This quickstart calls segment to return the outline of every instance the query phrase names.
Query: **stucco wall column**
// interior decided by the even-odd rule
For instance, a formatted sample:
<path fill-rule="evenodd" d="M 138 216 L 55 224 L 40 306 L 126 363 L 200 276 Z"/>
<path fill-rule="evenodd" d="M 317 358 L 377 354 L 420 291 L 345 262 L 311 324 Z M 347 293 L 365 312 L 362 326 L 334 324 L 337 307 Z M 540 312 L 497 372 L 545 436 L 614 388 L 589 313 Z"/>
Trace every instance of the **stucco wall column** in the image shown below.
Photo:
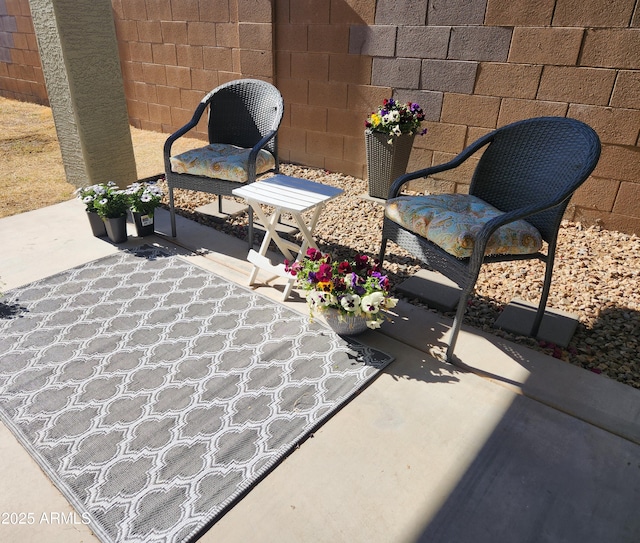
<path fill-rule="evenodd" d="M 35 30 L 48 94 L 62 154 L 67 180 L 77 186 L 112 180 L 122 187 L 136 180 L 136 170 L 112 10 L 111 0 L 29 0 Z"/>

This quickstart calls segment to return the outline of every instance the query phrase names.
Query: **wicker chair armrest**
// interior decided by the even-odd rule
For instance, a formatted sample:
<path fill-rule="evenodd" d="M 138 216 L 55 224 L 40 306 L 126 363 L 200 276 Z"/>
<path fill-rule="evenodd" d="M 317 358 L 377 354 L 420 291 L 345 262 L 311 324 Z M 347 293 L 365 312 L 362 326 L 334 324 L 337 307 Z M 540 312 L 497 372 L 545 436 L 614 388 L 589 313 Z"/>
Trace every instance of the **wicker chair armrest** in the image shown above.
<path fill-rule="evenodd" d="M 253 182 L 256 178 L 256 162 L 259 151 L 265 147 L 269 141 L 275 137 L 277 133 L 277 130 L 273 130 L 266 135 L 259 141 L 254 145 L 250 152 L 248 160 L 248 182 Z M 277 160 L 277 156 L 273 158 Z"/>
<path fill-rule="evenodd" d="M 497 229 L 506 224 L 520 220 L 525 220 L 527 217 L 554 207 L 563 202 L 552 201 L 541 205 L 532 205 L 517 209 L 503 214 L 487 222 L 478 233 L 470 259 L 470 266 L 481 263 L 484 259 L 486 247 L 492 235 Z"/>
<path fill-rule="evenodd" d="M 489 143 L 493 138 L 493 134 L 489 134 L 479 139 L 467 147 L 449 162 L 408 173 L 396 179 L 392 184 L 389 191 L 389 198 L 394 198 L 398 196 L 405 184 L 412 180 L 420 178 L 425 178 L 436 173 L 453 169 L 459 166 L 477 151 L 481 148 Z"/>
<path fill-rule="evenodd" d="M 169 159 L 171 155 L 171 149 L 174 142 L 195 127 L 196 127 L 208 104 L 203 100 L 198 105 L 190 121 L 175 132 L 170 135 L 165 142 L 163 150 L 165 165 L 166 167 L 170 167 Z"/>

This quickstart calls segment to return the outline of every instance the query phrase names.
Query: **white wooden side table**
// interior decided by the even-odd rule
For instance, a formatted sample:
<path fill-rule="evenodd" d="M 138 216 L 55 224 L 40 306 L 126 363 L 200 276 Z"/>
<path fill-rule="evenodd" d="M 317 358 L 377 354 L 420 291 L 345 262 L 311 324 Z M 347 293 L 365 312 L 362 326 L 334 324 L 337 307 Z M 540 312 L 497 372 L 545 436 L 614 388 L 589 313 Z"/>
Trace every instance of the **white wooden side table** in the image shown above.
<path fill-rule="evenodd" d="M 265 254 L 272 239 L 288 261 L 302 260 L 309 247 L 318 248 L 312 236 L 325 203 L 343 193 L 342 189 L 303 179 L 278 174 L 270 178 L 262 180 L 234 189 L 233 194 L 246 200 L 253 209 L 267 231 L 258 252 L 251 248 L 246 259 L 254 265 L 248 284 L 254 284 L 260 269 L 267 270 L 288 280 L 284 292 L 283 300 L 288 297 L 296 280 L 286 273 L 284 264 L 273 265 Z M 282 213 L 287 213 L 292 216 L 303 238 L 301 246 L 280 237 L 276 229 Z M 313 210 L 310 220 L 306 222 L 302 214 L 308 210 Z M 270 206 L 274 209 L 270 216 L 262 205 Z"/>

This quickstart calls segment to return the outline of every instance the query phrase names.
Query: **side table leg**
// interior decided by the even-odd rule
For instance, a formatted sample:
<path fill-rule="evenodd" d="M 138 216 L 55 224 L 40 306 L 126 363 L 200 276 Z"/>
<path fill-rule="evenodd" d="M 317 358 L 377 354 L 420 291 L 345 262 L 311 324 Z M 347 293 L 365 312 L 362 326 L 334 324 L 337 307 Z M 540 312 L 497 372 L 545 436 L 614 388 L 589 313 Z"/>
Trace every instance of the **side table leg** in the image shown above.
<path fill-rule="evenodd" d="M 258 255 L 266 258 L 267 253 L 270 242 L 274 241 L 286 259 L 293 262 L 294 257 L 290 250 L 295 248 L 297 252 L 299 248 L 298 245 L 287 241 L 280 238 L 276 229 L 282 213 L 282 209 L 276 208 L 271 216 L 268 216 L 260 206 L 256 203 L 254 210 L 266 228 L 266 232 L 259 250 Z M 249 285 L 255 283 L 260 266 L 256 265 L 259 261 L 254 261 L 254 266 L 249 279 Z M 249 253 L 251 256 L 252 249 Z"/>
<path fill-rule="evenodd" d="M 262 209 L 258 212 L 258 207 L 256 207 L 256 213 L 264 224 L 266 231 L 261 244 L 258 254 L 265 257 L 272 238 L 272 232 L 275 227 L 274 225 L 278 218 L 279 214 L 279 210 L 276 210 L 272 216 L 268 218 Z M 255 264 L 249 278 L 249 285 L 253 284 L 258 276 L 259 268 Z"/>
<path fill-rule="evenodd" d="M 248 281 L 248 284 L 251 285 L 254 283 L 257 277 L 257 275 L 259 271 L 259 267 L 255 265 L 254 265 Z"/>
<path fill-rule="evenodd" d="M 313 237 L 313 233 L 318 220 L 325 205 L 321 203 L 316 206 L 314 210 L 310 221 L 308 225 L 305 223 L 304 219 L 300 213 L 291 212 L 303 238 L 296 260 L 299 261 L 305 257 L 307 249 L 312 247 L 317 249 L 317 245 Z M 287 299 L 295 283 L 295 279 L 293 278 L 288 281 L 284 291 L 283 301 Z"/>
<path fill-rule="evenodd" d="M 308 248 L 312 247 L 317 249 L 317 245 L 313 237 L 313 233 L 315 229 L 318 220 L 325 205 L 321 203 L 316 206 L 313 212 L 310 222 L 307 225 L 300 213 L 292 213 L 295 221 L 303 237 L 303 241 L 298 255 L 298 259 L 303 259 Z"/>
<path fill-rule="evenodd" d="M 287 280 L 287 283 L 283 292 L 283 301 L 284 301 L 288 298 L 295 283 L 295 279 L 293 278 Z"/>

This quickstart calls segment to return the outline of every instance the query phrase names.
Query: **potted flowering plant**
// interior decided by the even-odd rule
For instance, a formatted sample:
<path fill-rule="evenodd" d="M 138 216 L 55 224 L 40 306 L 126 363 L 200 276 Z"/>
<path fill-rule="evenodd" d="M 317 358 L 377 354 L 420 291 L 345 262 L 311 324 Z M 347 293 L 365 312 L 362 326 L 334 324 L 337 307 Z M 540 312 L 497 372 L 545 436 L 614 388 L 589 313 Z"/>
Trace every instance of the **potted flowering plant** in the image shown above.
<path fill-rule="evenodd" d="M 75 192 L 77 198 L 81 200 L 85 207 L 92 231 L 93 235 L 97 237 L 103 237 L 107 235 L 105 224 L 101 217 L 98 214 L 95 204 L 96 200 L 101 198 L 108 190 L 107 184 L 103 183 L 96 184 L 79 188 Z"/>
<path fill-rule="evenodd" d="M 104 190 L 100 190 L 97 195 L 92 204 L 99 215 L 104 218 L 115 218 L 126 217 L 126 213 L 129 208 L 128 198 L 124 191 L 118 188 L 115 182 L 109 181 L 106 185 Z"/>
<path fill-rule="evenodd" d="M 134 183 L 128 186 L 125 192 L 127 194 L 129 205 L 139 237 L 154 234 L 154 214 L 155 210 L 161 203 L 163 192 L 159 186 L 155 183 L 143 181 Z"/>
<path fill-rule="evenodd" d="M 392 143 L 394 137 L 398 137 L 405 134 L 413 136 L 419 133 L 421 135 L 426 134 L 426 129 L 421 129 L 421 123 L 425 118 L 422 108 L 416 103 L 409 102 L 405 104 L 400 103 L 393 99 L 385 99 L 382 105 L 378 107 L 376 111 L 372 113 L 365 122 L 365 127 L 373 132 L 377 132 L 389 135 L 388 142 Z"/>
<path fill-rule="evenodd" d="M 127 237 L 126 222 L 126 214 L 129 207 L 128 199 L 125 191 L 118 188 L 115 182 L 110 181 L 100 188 L 92 204 L 99 216 L 103 219 L 109 239 L 115 243 L 120 243 L 126 241 Z"/>
<path fill-rule="evenodd" d="M 314 248 L 309 248 L 303 260 L 290 263 L 285 261 L 285 270 L 296 278 L 297 287 L 307 291 L 306 298 L 312 319 L 315 312 L 320 312 L 324 314 L 330 326 L 339 333 L 352 334 L 371 328 L 379 328 L 385 317 L 383 312 L 396 306 L 398 300 L 390 296 L 388 277 L 381 272 L 379 262 L 364 255 L 359 255 L 352 261 L 333 260 L 331 256 Z"/>
<path fill-rule="evenodd" d="M 371 113 L 365 122 L 365 137 L 369 186 L 369 194 L 373 197 L 386 199 L 392 182 L 398 177 L 405 173 L 415 136 L 425 134 L 427 130 L 421 128 L 421 124 L 425 117 L 423 110 L 416 102 L 401 103 L 391 98 L 384 100 L 382 105 L 375 111 Z"/>

